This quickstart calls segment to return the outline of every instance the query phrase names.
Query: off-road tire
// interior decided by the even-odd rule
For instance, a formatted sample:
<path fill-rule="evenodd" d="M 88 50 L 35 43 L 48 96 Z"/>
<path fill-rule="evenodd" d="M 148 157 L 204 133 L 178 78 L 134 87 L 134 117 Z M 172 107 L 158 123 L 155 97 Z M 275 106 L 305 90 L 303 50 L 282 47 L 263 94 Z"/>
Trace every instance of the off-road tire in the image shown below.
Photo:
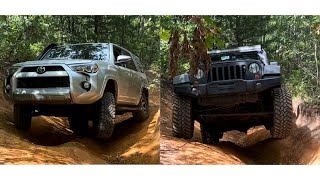
<path fill-rule="evenodd" d="M 148 120 L 149 114 L 149 105 L 148 98 L 147 98 L 145 93 L 143 93 L 141 97 L 140 102 L 138 106 L 139 106 L 139 110 L 135 111 L 132 112 L 133 118 L 136 122 L 137 121 L 141 122 L 146 120 L 147 118 Z"/>
<path fill-rule="evenodd" d="M 27 106 L 18 104 L 14 104 L 14 124 L 18 130 L 26 131 L 30 129 L 31 125 L 32 116 L 31 113 L 31 109 Z"/>
<path fill-rule="evenodd" d="M 102 139 L 106 139 L 112 136 L 113 131 L 115 122 L 116 105 L 115 100 L 114 94 L 110 92 L 105 92 L 102 98 L 97 103 L 97 116 L 93 122 L 93 125 L 96 138 Z"/>
<path fill-rule="evenodd" d="M 74 133 L 75 135 L 84 136 L 87 134 L 88 130 L 88 119 L 87 112 L 84 110 L 80 108 L 77 108 L 72 111 L 72 113 L 68 116 L 68 120 L 69 122 L 70 128 Z"/>
<path fill-rule="evenodd" d="M 271 134 L 273 138 L 285 138 L 290 135 L 293 125 L 293 115 L 292 100 L 290 92 L 289 92 L 285 86 L 280 87 L 282 88 L 275 88 L 273 91 L 273 124 L 270 130 Z"/>
<path fill-rule="evenodd" d="M 172 123 L 172 128 L 173 136 L 175 137 L 187 139 L 191 139 L 193 137 L 194 127 L 194 121 L 192 115 L 192 102 L 190 98 L 188 97 L 184 97 L 174 94 L 173 98 L 173 102 Z"/>
<path fill-rule="evenodd" d="M 200 125 L 202 141 L 205 144 L 214 144 L 219 143 L 219 139 L 222 138 L 223 133 L 214 129 L 210 128 L 203 123 L 200 124 Z"/>

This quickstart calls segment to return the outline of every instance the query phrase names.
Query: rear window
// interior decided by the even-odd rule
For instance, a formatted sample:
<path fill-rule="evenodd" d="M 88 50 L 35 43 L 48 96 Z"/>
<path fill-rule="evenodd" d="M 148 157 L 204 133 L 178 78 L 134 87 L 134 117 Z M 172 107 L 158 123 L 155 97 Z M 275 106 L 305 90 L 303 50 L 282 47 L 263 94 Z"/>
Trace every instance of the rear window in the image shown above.
<path fill-rule="evenodd" d="M 70 45 L 54 47 L 55 48 L 50 49 L 42 59 L 45 60 L 60 60 L 71 59 L 75 59 L 80 60 L 78 59 L 89 60 L 106 60 L 109 56 L 109 50 L 108 46 L 104 46 L 99 44 L 80 44 L 78 45 Z"/>

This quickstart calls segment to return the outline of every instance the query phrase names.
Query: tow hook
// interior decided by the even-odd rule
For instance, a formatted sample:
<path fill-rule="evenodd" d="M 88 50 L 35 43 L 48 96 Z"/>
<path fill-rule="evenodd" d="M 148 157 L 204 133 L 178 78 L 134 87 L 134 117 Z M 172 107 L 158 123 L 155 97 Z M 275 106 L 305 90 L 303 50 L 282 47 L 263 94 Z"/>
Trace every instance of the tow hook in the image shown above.
<path fill-rule="evenodd" d="M 199 90 L 197 88 L 193 87 L 191 91 L 191 93 L 195 95 L 196 96 L 200 95 L 199 94 Z"/>

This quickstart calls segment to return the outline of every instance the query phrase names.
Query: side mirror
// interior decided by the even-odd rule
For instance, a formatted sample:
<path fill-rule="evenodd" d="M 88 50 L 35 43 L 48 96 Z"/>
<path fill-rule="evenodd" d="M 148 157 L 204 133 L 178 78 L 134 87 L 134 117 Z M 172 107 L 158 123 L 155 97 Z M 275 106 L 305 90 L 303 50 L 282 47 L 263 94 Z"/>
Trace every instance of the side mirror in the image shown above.
<path fill-rule="evenodd" d="M 270 65 L 273 65 L 278 66 L 278 62 L 272 61 L 274 62 L 270 62 Z"/>
<path fill-rule="evenodd" d="M 131 60 L 131 57 L 129 56 L 124 55 L 120 55 L 117 57 L 117 61 L 115 63 L 116 65 L 120 65 L 127 62 Z"/>
<path fill-rule="evenodd" d="M 123 63 L 131 60 L 131 57 L 126 55 L 120 55 L 117 57 L 117 61 Z"/>

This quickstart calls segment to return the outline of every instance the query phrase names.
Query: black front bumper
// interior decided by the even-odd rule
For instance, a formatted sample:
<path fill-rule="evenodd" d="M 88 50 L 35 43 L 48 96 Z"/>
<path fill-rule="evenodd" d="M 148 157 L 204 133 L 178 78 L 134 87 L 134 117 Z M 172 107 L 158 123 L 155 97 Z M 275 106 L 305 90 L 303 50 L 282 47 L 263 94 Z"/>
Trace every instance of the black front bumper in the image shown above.
<path fill-rule="evenodd" d="M 209 83 L 196 85 L 184 84 L 178 84 L 174 86 L 174 92 L 179 95 L 190 96 L 195 97 L 199 97 L 214 96 L 228 94 L 241 94 L 245 93 L 248 94 L 253 93 L 257 93 L 271 88 L 280 87 L 281 83 L 281 79 L 280 77 L 276 77 L 274 78 L 269 78 L 257 80 L 240 80 L 242 79 L 236 80 L 214 81 Z"/>

